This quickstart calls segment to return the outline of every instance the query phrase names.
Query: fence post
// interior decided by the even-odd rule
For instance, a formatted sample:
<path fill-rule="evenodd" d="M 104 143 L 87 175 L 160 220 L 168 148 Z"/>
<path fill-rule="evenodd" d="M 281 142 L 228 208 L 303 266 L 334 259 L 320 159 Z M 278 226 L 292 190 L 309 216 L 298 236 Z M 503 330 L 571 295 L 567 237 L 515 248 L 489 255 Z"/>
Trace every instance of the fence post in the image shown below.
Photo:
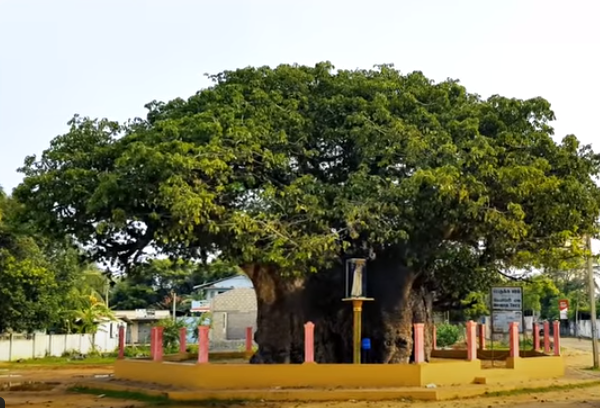
<path fill-rule="evenodd" d="M 424 323 L 416 323 L 412 326 L 414 326 L 414 337 L 413 341 L 414 345 L 414 364 L 420 364 L 425 362 L 424 335 Z"/>
<path fill-rule="evenodd" d="M 478 326 L 479 336 L 478 341 L 479 339 L 479 349 L 481 350 L 485 350 L 486 346 L 486 325 L 484 324 L 479 324 Z"/>
<path fill-rule="evenodd" d="M 533 323 L 533 349 L 534 351 L 538 351 L 540 347 L 540 332 L 539 323 Z"/>
<path fill-rule="evenodd" d="M 544 337 L 544 353 L 546 354 L 550 354 L 550 326 L 549 321 L 545 321 L 543 325 Z"/>
<path fill-rule="evenodd" d="M 509 327 L 510 349 L 509 356 L 515 358 L 520 357 L 519 342 L 519 337 L 518 322 L 510 322 Z"/>
<path fill-rule="evenodd" d="M 125 339 L 125 328 L 123 325 L 119 325 L 118 328 L 118 344 L 119 346 L 118 359 L 124 359 Z"/>
<path fill-rule="evenodd" d="M 154 359 L 156 343 L 156 327 L 151 327 L 150 334 L 150 356 L 153 361 Z"/>
<path fill-rule="evenodd" d="M 467 361 L 473 361 L 477 359 L 477 323 L 473 321 L 469 321 L 466 323 L 467 351 Z"/>
<path fill-rule="evenodd" d="M 437 348 L 437 328 L 435 324 L 433 324 L 432 331 L 432 350 L 436 350 Z"/>
<path fill-rule="evenodd" d="M 163 332 L 164 328 L 162 327 L 155 327 L 154 330 L 154 344 L 153 361 L 162 361 L 163 355 Z"/>
<path fill-rule="evenodd" d="M 9 362 L 12 361 L 12 357 L 13 339 L 13 334 L 12 331 L 9 335 L 9 353 L 8 360 Z"/>
<path fill-rule="evenodd" d="M 248 358 L 252 355 L 253 347 L 253 327 L 248 327 L 246 328 L 245 341 L 245 351 L 247 355 Z"/>
<path fill-rule="evenodd" d="M 203 364 L 209 363 L 209 326 L 198 326 L 199 333 L 198 340 L 199 340 L 198 349 L 198 363 Z"/>
<path fill-rule="evenodd" d="M 304 323 L 304 345 L 305 349 L 304 354 L 304 363 L 314 363 L 314 323 L 310 322 Z"/>
<path fill-rule="evenodd" d="M 32 358 L 35 358 L 36 356 L 35 349 L 36 351 L 36 336 L 35 331 L 32 335 L 32 349 L 33 347 L 32 354 Z"/>
<path fill-rule="evenodd" d="M 164 327 L 159 327 L 157 328 L 157 332 L 156 353 L 157 361 L 162 361 L 163 359 L 164 347 L 163 341 Z"/>
<path fill-rule="evenodd" d="M 553 332 L 554 338 L 553 347 L 554 355 L 556 356 L 560 356 L 560 321 L 557 320 L 553 322 L 553 327 L 554 331 Z"/>
<path fill-rule="evenodd" d="M 179 353 L 184 354 L 186 353 L 187 347 L 187 343 L 186 345 L 187 339 L 187 329 L 186 327 L 182 327 L 180 328 L 179 337 Z"/>

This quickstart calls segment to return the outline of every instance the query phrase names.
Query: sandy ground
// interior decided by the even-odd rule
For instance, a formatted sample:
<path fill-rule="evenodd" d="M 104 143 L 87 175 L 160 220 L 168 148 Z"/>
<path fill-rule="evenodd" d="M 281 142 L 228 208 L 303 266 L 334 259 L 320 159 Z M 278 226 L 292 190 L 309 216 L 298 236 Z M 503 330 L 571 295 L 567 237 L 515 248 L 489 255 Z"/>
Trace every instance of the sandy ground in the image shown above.
<path fill-rule="evenodd" d="M 68 393 L 64 390 L 72 383 L 87 377 L 110 374 L 112 370 L 108 367 L 78 367 L 74 368 L 52 370 L 44 369 L 10 370 L 0 370 L 0 397 L 5 399 L 7 407 L 47 408 L 124 408 L 143 407 L 148 405 L 142 402 L 118 400 L 94 396 Z M 456 401 L 428 402 L 395 401 L 385 402 L 362 402 L 356 401 L 321 403 L 245 403 L 244 408 L 398 408 L 487 408 L 496 407 L 527 408 L 567 408 L 600 407 L 600 386 L 590 388 L 534 394 L 526 394 L 504 397 L 489 397 Z M 563 346 L 568 349 L 564 354 L 568 366 L 567 377 L 581 379 L 600 379 L 600 372 L 585 370 L 592 365 L 591 343 L 585 340 L 563 339 Z M 39 384 L 26 384 L 27 382 L 40 383 L 54 383 L 50 386 Z M 14 390 L 20 384 L 25 384 L 19 392 Z M 9 383 L 14 391 L 8 391 Z M 37 391 L 31 389 L 31 387 L 38 387 Z M 185 408 L 178 403 L 177 407 Z"/>

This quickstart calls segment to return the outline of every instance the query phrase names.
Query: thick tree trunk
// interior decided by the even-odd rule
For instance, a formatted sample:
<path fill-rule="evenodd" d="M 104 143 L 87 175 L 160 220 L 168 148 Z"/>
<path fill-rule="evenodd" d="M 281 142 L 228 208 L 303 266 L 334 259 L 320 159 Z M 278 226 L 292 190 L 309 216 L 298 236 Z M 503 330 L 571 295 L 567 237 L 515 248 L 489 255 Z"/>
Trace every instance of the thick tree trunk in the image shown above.
<path fill-rule="evenodd" d="M 304 359 L 304 323 L 311 320 L 315 325 L 315 360 L 320 363 L 350 363 L 352 359 L 352 306 L 346 302 L 341 302 L 344 295 L 344 271 L 342 267 L 335 268 L 302 278 L 284 278 L 275 269 L 255 266 L 243 268 L 253 282 L 256 291 L 258 308 L 256 340 L 259 348 L 251 363 L 302 363 Z M 425 323 L 425 343 L 427 360 L 431 352 L 432 316 L 432 299 L 415 275 L 407 268 L 391 260 L 378 260 L 368 263 L 368 295 L 374 298 L 374 302 L 365 302 L 363 309 L 363 337 L 370 337 L 372 345 L 370 363 L 407 363 L 413 359 L 413 323 Z"/>
<path fill-rule="evenodd" d="M 428 361 L 431 351 L 432 327 L 432 298 L 423 286 L 417 275 L 405 266 L 392 259 L 383 259 L 368 263 L 368 286 L 371 296 L 375 299 L 371 307 L 367 308 L 364 336 L 370 337 L 373 349 L 371 356 L 373 363 L 408 363 L 414 359 L 413 331 L 414 323 L 425 323 L 425 356 Z"/>
<path fill-rule="evenodd" d="M 254 266 L 253 268 L 243 268 L 253 282 L 257 298 L 257 330 L 255 334 L 255 340 L 259 347 L 258 351 L 253 357 L 251 362 L 260 364 L 287 363 L 301 363 L 303 359 L 303 334 L 301 330 L 305 317 L 305 311 L 303 305 L 303 297 L 305 278 L 284 278 L 273 268 Z"/>
<path fill-rule="evenodd" d="M 286 363 L 304 363 L 304 324 L 309 321 L 315 323 L 315 361 L 320 363 L 351 362 L 351 338 L 347 336 L 351 329 L 351 308 L 342 302 L 343 292 L 343 274 L 335 269 L 330 273 L 314 274 L 303 278 L 291 277 L 282 277 L 275 269 L 256 266 L 242 268 L 254 283 L 257 299 L 257 328 L 255 340 L 259 347 L 250 363 L 261 364 Z"/>

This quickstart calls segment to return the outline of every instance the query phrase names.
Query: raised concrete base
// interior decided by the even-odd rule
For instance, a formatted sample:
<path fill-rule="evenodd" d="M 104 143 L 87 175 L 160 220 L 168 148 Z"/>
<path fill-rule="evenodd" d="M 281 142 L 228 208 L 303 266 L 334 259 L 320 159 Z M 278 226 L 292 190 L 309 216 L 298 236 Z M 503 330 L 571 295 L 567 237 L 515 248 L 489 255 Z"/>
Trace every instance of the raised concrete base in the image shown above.
<path fill-rule="evenodd" d="M 318 364 L 287 364 L 261 365 L 239 364 L 202 364 L 146 361 L 142 360 L 120 360 L 115 363 L 114 370 L 116 380 L 142 384 L 146 383 L 192 390 L 228 390 L 228 391 L 288 389 L 360 389 L 414 387 L 422 387 L 432 384 L 438 386 L 503 383 L 520 380 L 527 381 L 563 377 L 565 369 L 562 357 L 543 356 L 527 358 L 510 358 L 506 360 L 506 368 L 483 369 L 479 360 L 469 361 L 451 360 L 420 364 L 366 364 L 362 365 Z"/>
<path fill-rule="evenodd" d="M 346 401 L 351 400 L 374 401 L 397 400 L 408 399 L 426 401 L 435 401 L 450 400 L 488 395 L 499 392 L 508 392 L 516 390 L 531 390 L 531 392 L 548 387 L 548 382 L 533 381 L 528 383 L 500 384 L 490 386 L 482 385 L 474 385 L 454 387 L 446 387 L 434 389 L 420 388 L 386 388 L 364 389 L 283 389 L 261 390 L 232 390 L 162 391 L 148 387 L 120 383 L 116 381 L 98 380 L 77 383 L 74 387 L 100 391 L 111 391 L 128 392 L 166 398 L 173 401 L 183 401 L 187 402 L 212 400 L 231 401 Z M 572 382 L 567 381 L 553 384 L 556 388 L 572 386 L 576 383 L 578 387 L 587 386 L 598 386 L 598 380 L 588 380 Z"/>

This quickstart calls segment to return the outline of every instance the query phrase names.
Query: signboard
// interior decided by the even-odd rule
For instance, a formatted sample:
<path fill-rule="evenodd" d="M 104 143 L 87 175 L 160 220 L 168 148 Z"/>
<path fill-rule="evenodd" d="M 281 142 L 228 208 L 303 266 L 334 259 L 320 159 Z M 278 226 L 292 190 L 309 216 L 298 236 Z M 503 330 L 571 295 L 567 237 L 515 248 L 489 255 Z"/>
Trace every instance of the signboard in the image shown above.
<path fill-rule="evenodd" d="M 492 329 L 493 333 L 508 333 L 509 324 L 513 322 L 519 323 L 519 332 L 523 332 L 524 327 L 523 310 L 523 291 L 522 287 L 514 286 L 505 286 L 503 287 L 493 287 L 491 291 L 490 301 L 490 305 L 492 321 Z"/>
<path fill-rule="evenodd" d="M 522 287 L 493 287 L 491 295 L 491 309 L 495 311 L 523 311 L 523 294 Z"/>
<path fill-rule="evenodd" d="M 197 301 L 193 300 L 191 304 L 190 312 L 195 312 L 202 312 L 201 313 L 210 311 L 210 302 L 205 300 Z"/>
<path fill-rule="evenodd" d="M 559 309 L 560 319 L 563 320 L 567 320 L 568 318 L 569 301 L 566 299 L 562 299 L 560 300 L 559 301 Z"/>
<path fill-rule="evenodd" d="M 509 324 L 512 322 L 519 322 L 519 332 L 523 332 L 523 315 L 521 311 L 495 311 L 492 315 L 492 324 L 494 333 L 507 333 L 509 329 Z"/>

